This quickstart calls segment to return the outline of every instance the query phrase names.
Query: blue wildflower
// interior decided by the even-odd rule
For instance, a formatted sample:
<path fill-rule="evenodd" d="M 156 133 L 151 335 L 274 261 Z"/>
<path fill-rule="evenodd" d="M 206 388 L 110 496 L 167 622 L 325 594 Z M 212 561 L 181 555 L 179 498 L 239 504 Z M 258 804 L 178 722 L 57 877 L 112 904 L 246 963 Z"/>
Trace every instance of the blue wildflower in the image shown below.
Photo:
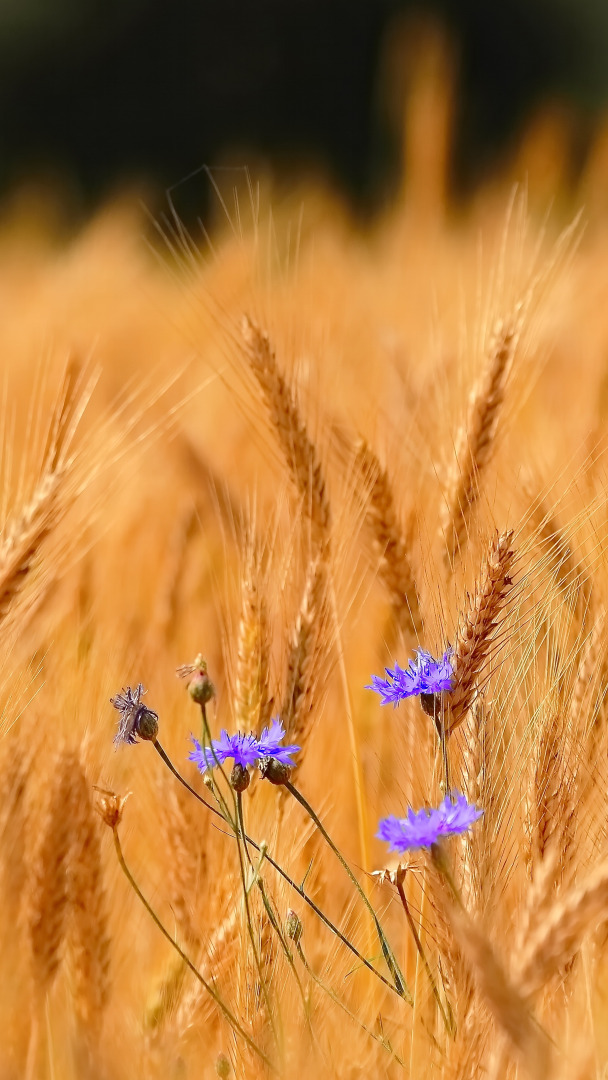
<path fill-rule="evenodd" d="M 296 745 L 281 746 L 280 744 L 285 735 L 285 730 L 278 719 L 274 719 L 269 726 L 265 728 L 259 740 L 252 734 L 246 735 L 238 732 L 230 736 L 226 730 L 222 730 L 219 739 L 212 739 L 212 747 L 204 747 L 192 736 L 195 749 L 189 754 L 189 760 L 194 761 L 201 773 L 223 763 L 231 757 L 235 764 L 246 768 L 257 763 L 262 758 L 273 758 L 282 764 L 291 767 L 294 763 L 291 756 L 301 748 Z"/>
<path fill-rule="evenodd" d="M 393 815 L 380 820 L 377 837 L 389 843 L 389 850 L 402 854 L 407 850 L 416 850 L 422 848 L 429 848 L 443 837 L 459 834 L 467 831 L 483 812 L 468 802 L 465 796 L 456 791 L 446 796 L 438 808 L 427 810 L 423 809 L 416 813 L 410 808 L 406 818 L 398 818 Z"/>
<path fill-rule="evenodd" d="M 261 755 L 254 735 L 246 735 L 239 733 L 230 736 L 226 730 L 222 730 L 219 739 L 212 739 L 212 747 L 204 747 L 192 736 L 195 749 L 189 754 L 189 760 L 193 761 L 201 773 L 205 773 L 207 769 L 211 769 L 224 763 L 228 758 L 233 758 L 235 763 L 245 768 L 255 763 Z"/>
<path fill-rule="evenodd" d="M 261 758 L 269 756 L 282 763 L 291 767 L 295 764 L 291 758 L 294 753 L 300 750 L 300 747 L 294 744 L 283 746 L 278 745 L 285 736 L 285 731 L 279 719 L 275 717 L 272 721 L 270 726 L 264 729 L 260 738 L 257 743 Z"/>
<path fill-rule="evenodd" d="M 394 669 L 386 669 L 387 679 L 372 675 L 372 683 L 365 687 L 374 691 L 381 695 L 383 705 L 392 704 L 396 707 L 400 701 L 408 697 L 418 695 L 432 695 L 451 690 L 453 682 L 452 649 L 448 648 L 440 659 L 436 660 L 429 653 L 422 649 L 417 650 L 416 658 L 411 660 L 407 669 L 401 668 L 397 662 Z"/>

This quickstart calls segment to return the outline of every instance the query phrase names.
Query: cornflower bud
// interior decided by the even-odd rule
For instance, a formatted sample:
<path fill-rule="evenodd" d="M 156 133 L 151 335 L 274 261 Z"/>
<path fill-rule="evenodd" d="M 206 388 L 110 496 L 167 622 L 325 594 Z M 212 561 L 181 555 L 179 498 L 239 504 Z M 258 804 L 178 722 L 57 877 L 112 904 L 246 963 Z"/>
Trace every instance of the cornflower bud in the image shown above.
<path fill-rule="evenodd" d="M 272 756 L 263 756 L 259 762 L 259 770 L 262 777 L 269 780 L 273 784 L 279 786 L 283 785 L 289 781 L 291 770 L 289 767 Z"/>
<path fill-rule="evenodd" d="M 230 785 L 236 792 L 241 793 L 245 791 L 249 787 L 250 781 L 250 775 L 246 768 L 237 762 L 232 769 L 230 776 Z"/>
<path fill-rule="evenodd" d="M 215 688 L 208 674 L 207 664 L 200 653 L 192 664 L 180 666 L 177 670 L 178 677 L 188 680 L 188 692 L 193 701 L 201 706 L 206 704 L 215 697 Z"/>

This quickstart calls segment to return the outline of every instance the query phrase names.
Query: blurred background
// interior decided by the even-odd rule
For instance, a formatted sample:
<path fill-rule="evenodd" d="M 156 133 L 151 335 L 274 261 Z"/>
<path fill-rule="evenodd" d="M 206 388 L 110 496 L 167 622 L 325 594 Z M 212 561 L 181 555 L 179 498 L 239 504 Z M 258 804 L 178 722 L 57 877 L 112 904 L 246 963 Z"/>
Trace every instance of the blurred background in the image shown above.
<path fill-rule="evenodd" d="M 447 157 L 446 182 L 453 197 L 466 196 L 520 150 L 524 131 L 539 123 L 544 143 L 560 142 L 566 183 L 578 182 L 608 101 L 608 6 L 600 0 L 439 0 L 418 4 L 394 0 L 121 0 L 4 0 L 0 5 L 0 195 L 39 182 L 66 195 L 72 212 L 87 212 L 127 184 L 146 191 L 154 204 L 171 186 L 179 184 L 178 211 L 187 220 L 200 210 L 206 187 L 189 176 L 202 165 L 241 165 L 264 161 L 279 176 L 315 174 L 347 193 L 354 210 L 363 215 L 389 200 L 400 182 L 403 146 L 403 106 L 411 84 L 440 92 L 449 148 L 437 129 L 438 106 L 416 110 L 416 123 L 428 123 L 427 135 Z M 420 78 L 420 65 L 426 65 L 428 78 Z"/>

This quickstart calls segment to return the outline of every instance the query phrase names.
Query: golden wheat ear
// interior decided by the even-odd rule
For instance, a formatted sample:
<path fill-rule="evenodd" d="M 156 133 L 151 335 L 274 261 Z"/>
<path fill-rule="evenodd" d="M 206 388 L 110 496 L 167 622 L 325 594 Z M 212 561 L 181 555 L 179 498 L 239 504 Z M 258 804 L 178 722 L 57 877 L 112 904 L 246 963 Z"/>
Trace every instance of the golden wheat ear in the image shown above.
<path fill-rule="evenodd" d="M 79 757 L 74 751 L 67 759 L 70 770 L 72 804 L 73 808 L 72 839 L 69 855 L 67 879 L 67 894 L 71 916 L 68 938 L 74 991 L 73 996 L 75 1013 L 86 1036 L 96 1048 L 99 1042 L 103 1019 L 110 995 L 110 939 L 107 916 L 107 901 L 104 886 L 99 832 L 100 823 L 93 804 L 91 787 Z"/>
<path fill-rule="evenodd" d="M 364 486 L 369 492 L 367 503 L 366 518 L 374 539 L 374 547 L 380 559 L 378 574 L 386 589 L 391 603 L 392 616 L 398 630 L 407 637 L 418 637 L 423 628 L 418 591 L 405 535 L 398 518 L 394 495 L 388 472 L 383 469 L 377 456 L 365 441 L 361 440 L 356 451 L 355 470 L 361 475 Z"/>
<path fill-rule="evenodd" d="M 258 734 L 269 724 L 272 705 L 270 690 L 270 631 L 265 593 L 266 578 L 262 570 L 262 558 L 251 529 L 246 541 L 241 579 L 241 606 L 237 638 L 236 671 L 233 700 L 233 711 L 237 730 L 244 732 L 253 732 Z"/>
<path fill-rule="evenodd" d="M 457 630 L 453 656 L 453 690 L 446 696 L 447 704 L 446 730 L 450 734 L 463 722 L 478 692 L 480 677 L 491 650 L 498 626 L 512 583 L 511 576 L 515 555 L 511 547 L 513 531 L 501 535 L 497 534 L 490 546 L 478 584 L 463 614 Z"/>
<path fill-rule="evenodd" d="M 441 526 L 445 544 L 445 557 L 450 568 L 463 553 L 471 526 L 474 510 L 480 495 L 482 479 L 493 454 L 498 426 L 509 377 L 521 330 L 521 312 L 517 309 L 514 315 L 498 323 L 488 349 L 485 367 L 479 380 L 471 392 L 466 421 L 459 430 L 456 438 L 453 463 L 450 470 L 442 507 Z"/>
<path fill-rule="evenodd" d="M 75 494 L 70 485 L 70 475 L 74 462 L 73 444 L 82 415 L 88 403 L 91 391 L 91 379 L 86 386 L 75 365 L 68 364 L 48 429 L 40 474 L 28 499 L 23 499 L 15 505 L 4 526 L 0 549 L 0 623 L 7 619 L 31 575 L 44 542 L 65 517 Z"/>
<path fill-rule="evenodd" d="M 294 392 L 279 369 L 269 335 L 246 316 L 242 322 L 241 331 L 246 359 L 260 387 L 293 482 L 301 499 L 303 509 L 310 523 L 313 551 L 323 551 L 328 543 L 331 524 L 331 512 L 323 468 L 316 448 L 309 435 L 295 400 Z"/>

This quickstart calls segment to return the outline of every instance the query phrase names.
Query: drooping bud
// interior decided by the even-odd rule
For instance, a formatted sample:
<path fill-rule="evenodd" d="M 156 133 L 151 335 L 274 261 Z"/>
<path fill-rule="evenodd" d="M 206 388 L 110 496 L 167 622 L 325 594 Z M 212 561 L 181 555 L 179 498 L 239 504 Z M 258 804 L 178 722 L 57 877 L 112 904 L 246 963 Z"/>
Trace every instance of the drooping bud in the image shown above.
<path fill-rule="evenodd" d="M 264 756 L 259 761 L 259 770 L 262 777 L 269 780 L 273 784 L 279 786 L 283 785 L 288 782 L 291 774 L 291 769 L 286 765 L 282 763 L 275 758 L 270 756 Z"/>
<path fill-rule="evenodd" d="M 245 791 L 250 786 L 250 775 L 247 769 L 238 763 L 235 763 L 230 775 L 230 784 L 234 791 L 241 793 Z"/>

